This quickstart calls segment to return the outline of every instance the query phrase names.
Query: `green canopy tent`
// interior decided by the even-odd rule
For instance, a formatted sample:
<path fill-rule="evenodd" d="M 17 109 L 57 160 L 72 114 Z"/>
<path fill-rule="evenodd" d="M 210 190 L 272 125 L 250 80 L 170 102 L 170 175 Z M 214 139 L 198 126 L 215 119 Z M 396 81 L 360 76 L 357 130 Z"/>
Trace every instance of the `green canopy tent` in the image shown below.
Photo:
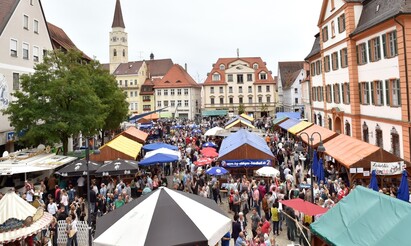
<path fill-rule="evenodd" d="M 322 216 L 315 222 L 311 226 L 312 233 L 314 234 L 313 245 L 370 245 L 375 246 L 398 245 L 410 245 L 409 233 L 411 226 L 411 204 L 358 185 L 349 195 L 340 201 L 337 205 Z"/>

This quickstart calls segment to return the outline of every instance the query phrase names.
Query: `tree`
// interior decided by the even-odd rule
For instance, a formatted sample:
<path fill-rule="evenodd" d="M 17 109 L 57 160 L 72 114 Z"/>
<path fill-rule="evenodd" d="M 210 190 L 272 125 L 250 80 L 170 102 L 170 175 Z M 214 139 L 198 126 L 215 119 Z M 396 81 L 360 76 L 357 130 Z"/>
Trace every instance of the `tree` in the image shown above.
<path fill-rule="evenodd" d="M 55 51 L 51 52 L 45 56 L 43 62 L 36 65 L 34 75 L 21 75 L 20 86 L 21 90 L 12 94 L 15 99 L 3 113 L 9 115 L 9 119 L 16 132 L 24 132 L 20 139 L 26 143 L 33 145 L 41 143 L 57 143 L 61 142 L 63 145 L 64 154 L 67 154 L 68 138 L 81 132 L 84 136 L 90 136 L 95 134 L 104 127 L 106 119 L 109 114 L 110 109 L 104 101 L 106 98 L 100 98 L 93 85 L 96 81 L 103 83 L 104 77 L 98 77 L 97 74 L 103 74 L 101 67 L 97 66 L 93 62 L 89 63 L 85 62 L 82 58 L 82 54 L 78 51 L 71 50 L 66 53 L 59 51 Z"/>
<path fill-rule="evenodd" d="M 238 115 L 240 115 L 244 113 L 245 111 L 245 109 L 244 104 L 240 103 L 238 107 Z"/>

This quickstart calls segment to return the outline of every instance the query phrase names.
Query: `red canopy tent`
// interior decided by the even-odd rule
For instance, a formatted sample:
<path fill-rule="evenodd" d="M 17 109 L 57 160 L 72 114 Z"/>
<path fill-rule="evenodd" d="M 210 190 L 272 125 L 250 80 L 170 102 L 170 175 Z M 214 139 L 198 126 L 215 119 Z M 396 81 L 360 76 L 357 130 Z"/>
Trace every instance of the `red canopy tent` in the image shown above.
<path fill-rule="evenodd" d="M 325 213 L 329 210 L 327 209 L 312 203 L 299 198 L 295 198 L 297 199 L 285 200 L 279 201 L 284 205 L 293 208 L 293 209 L 310 216 L 320 215 Z"/>
<path fill-rule="evenodd" d="M 194 161 L 194 164 L 197 166 L 204 166 L 212 163 L 213 159 L 212 158 L 204 157 L 202 158 L 201 158 L 196 161 Z"/>
<path fill-rule="evenodd" d="M 213 158 L 218 157 L 219 154 L 217 153 L 215 149 L 211 147 L 206 147 L 208 148 L 203 148 L 205 149 L 200 150 L 201 154 L 205 157 L 208 157 Z"/>

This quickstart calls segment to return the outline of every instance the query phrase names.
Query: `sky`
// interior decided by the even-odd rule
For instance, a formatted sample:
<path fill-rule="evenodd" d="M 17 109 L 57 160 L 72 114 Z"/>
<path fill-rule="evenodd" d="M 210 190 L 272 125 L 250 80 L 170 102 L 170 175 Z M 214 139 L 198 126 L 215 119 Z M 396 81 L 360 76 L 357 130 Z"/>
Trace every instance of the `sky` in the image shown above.
<path fill-rule="evenodd" d="M 121 5 L 128 38 L 129 61 L 149 59 L 150 52 L 154 54 L 156 59 L 171 58 L 173 62 L 182 65 L 187 64 L 189 74 L 199 83 L 203 83 L 218 58 L 229 57 L 236 57 L 238 48 L 240 57 L 261 57 L 267 64 L 268 69 L 276 76 L 278 61 L 293 61 L 302 60 L 309 54 L 314 40 L 314 36 L 319 30 L 317 26 L 322 0 L 121 0 Z M 41 0 L 47 21 L 62 28 L 76 45 L 81 50 L 89 56 L 94 57 L 102 63 L 109 63 L 109 38 L 116 0 Z"/>

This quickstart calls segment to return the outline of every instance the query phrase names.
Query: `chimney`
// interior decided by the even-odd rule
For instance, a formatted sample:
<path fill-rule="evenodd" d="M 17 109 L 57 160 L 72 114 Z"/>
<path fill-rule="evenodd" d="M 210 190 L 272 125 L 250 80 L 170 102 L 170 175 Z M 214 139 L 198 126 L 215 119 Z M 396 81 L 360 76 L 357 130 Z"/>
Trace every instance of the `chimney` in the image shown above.
<path fill-rule="evenodd" d="M 184 66 L 185 71 L 187 72 L 187 63 L 185 63 Z"/>
<path fill-rule="evenodd" d="M 237 48 L 237 58 L 239 58 L 239 48 Z"/>
<path fill-rule="evenodd" d="M 154 60 L 154 54 L 152 52 L 150 55 L 150 60 Z"/>

